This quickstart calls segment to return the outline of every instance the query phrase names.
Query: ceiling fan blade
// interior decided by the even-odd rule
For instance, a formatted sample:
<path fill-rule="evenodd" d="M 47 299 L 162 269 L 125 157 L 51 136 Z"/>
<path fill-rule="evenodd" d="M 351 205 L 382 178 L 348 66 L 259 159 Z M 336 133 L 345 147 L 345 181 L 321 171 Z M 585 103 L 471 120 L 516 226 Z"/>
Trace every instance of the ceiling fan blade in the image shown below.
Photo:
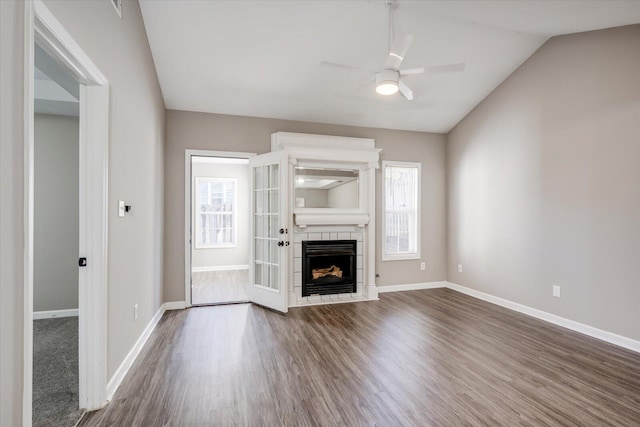
<path fill-rule="evenodd" d="M 399 70 L 400 76 L 406 76 L 420 74 L 424 73 L 425 69 L 421 67 L 422 68 L 416 68 L 401 70 Z"/>
<path fill-rule="evenodd" d="M 371 83 L 375 80 L 375 74 L 366 79 L 366 80 L 345 92 L 344 91 L 345 96 L 346 94 L 350 94 L 367 85 Z"/>
<path fill-rule="evenodd" d="M 363 72 L 367 72 L 361 68 L 349 65 L 348 65 L 337 63 L 326 61 L 322 61 L 319 65 L 322 67 L 328 67 L 345 69 L 358 71 Z"/>
<path fill-rule="evenodd" d="M 427 71 L 431 74 L 436 74 L 454 72 L 460 72 L 466 70 L 466 63 L 462 63 L 448 64 L 444 65 L 429 67 L 428 66 Z"/>
<path fill-rule="evenodd" d="M 386 67 L 387 69 L 391 69 L 398 70 L 408 51 L 415 38 L 412 34 L 408 34 L 399 39 L 397 39 L 392 42 L 387 60 Z"/>
<path fill-rule="evenodd" d="M 400 93 L 408 100 L 410 101 L 414 99 L 412 90 L 405 84 L 404 84 L 401 79 L 398 84 Z"/>

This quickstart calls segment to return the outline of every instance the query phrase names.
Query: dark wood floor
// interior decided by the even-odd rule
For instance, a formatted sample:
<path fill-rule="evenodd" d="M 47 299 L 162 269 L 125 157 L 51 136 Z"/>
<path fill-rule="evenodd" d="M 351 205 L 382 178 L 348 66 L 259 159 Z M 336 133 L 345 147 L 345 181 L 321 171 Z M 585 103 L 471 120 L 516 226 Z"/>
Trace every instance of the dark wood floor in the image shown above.
<path fill-rule="evenodd" d="M 472 298 L 447 289 L 382 294 L 381 301 L 297 308 L 284 316 L 250 304 L 194 308 L 166 313 L 110 404 L 105 409 L 87 415 L 81 425 L 154 426 L 262 425 L 385 426 L 509 425 L 640 426 L 640 355 L 620 348 Z"/>

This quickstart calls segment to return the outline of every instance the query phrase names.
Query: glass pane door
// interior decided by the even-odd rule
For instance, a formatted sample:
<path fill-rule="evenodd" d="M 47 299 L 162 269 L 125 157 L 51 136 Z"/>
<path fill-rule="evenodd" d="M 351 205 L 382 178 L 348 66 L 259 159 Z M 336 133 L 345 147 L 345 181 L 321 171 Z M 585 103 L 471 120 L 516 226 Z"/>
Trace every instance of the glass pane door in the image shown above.
<path fill-rule="evenodd" d="M 287 297 L 286 274 L 287 255 L 289 248 L 286 206 L 286 197 L 283 201 L 287 183 L 286 153 L 275 152 L 251 158 L 252 172 L 252 211 L 253 215 L 252 234 L 253 249 L 251 301 L 283 312 L 287 312 Z"/>

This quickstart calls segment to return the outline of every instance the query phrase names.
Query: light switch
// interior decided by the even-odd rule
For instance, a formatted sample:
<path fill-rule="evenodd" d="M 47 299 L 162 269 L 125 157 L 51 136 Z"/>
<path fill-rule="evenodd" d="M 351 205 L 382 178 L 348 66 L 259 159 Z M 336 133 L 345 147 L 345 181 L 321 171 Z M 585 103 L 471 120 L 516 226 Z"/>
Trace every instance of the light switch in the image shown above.
<path fill-rule="evenodd" d="M 125 215 L 125 202 L 121 200 L 119 200 L 118 203 L 118 216 L 120 217 L 124 217 Z"/>

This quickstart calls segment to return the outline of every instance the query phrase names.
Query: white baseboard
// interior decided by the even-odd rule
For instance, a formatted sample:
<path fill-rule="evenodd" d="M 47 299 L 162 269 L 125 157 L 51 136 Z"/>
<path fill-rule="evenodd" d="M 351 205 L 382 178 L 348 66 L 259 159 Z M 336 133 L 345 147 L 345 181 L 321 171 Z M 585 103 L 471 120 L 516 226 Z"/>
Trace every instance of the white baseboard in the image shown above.
<path fill-rule="evenodd" d="M 250 265 L 228 265 L 226 266 L 214 266 L 196 267 L 192 267 L 192 272 L 201 272 L 220 271 L 243 270 L 248 270 Z"/>
<path fill-rule="evenodd" d="M 565 318 L 537 309 L 517 303 L 479 291 L 450 282 L 445 282 L 447 288 L 454 290 L 487 302 L 498 305 L 505 308 L 522 313 L 541 320 L 575 331 L 589 336 L 636 352 L 640 352 L 640 341 L 635 340 Z"/>
<path fill-rule="evenodd" d="M 78 309 L 65 309 L 63 310 L 59 310 L 41 311 L 33 312 L 33 320 L 56 318 L 71 317 L 76 317 L 80 314 Z"/>
<path fill-rule="evenodd" d="M 165 311 L 172 310 L 185 309 L 185 301 L 175 301 L 173 302 L 167 302 L 161 305 L 161 306 L 146 327 L 132 348 L 107 384 L 107 400 L 111 401 L 116 391 L 129 370 L 135 361 L 148 339 L 163 315 Z"/>
<path fill-rule="evenodd" d="M 129 370 L 135 361 L 141 350 L 158 323 L 165 311 L 165 307 L 163 303 L 150 321 L 134 345 L 107 384 L 107 401 L 111 401 L 116 391 Z"/>
<path fill-rule="evenodd" d="M 446 287 L 446 282 L 442 281 L 436 281 L 434 282 L 430 282 L 407 284 L 382 286 L 378 285 L 377 287 L 378 293 L 382 293 L 402 291 L 418 290 L 429 289 L 442 288 Z"/>
<path fill-rule="evenodd" d="M 165 302 L 163 305 L 166 311 L 175 310 L 185 309 L 186 305 L 185 301 L 175 301 L 171 302 Z"/>

